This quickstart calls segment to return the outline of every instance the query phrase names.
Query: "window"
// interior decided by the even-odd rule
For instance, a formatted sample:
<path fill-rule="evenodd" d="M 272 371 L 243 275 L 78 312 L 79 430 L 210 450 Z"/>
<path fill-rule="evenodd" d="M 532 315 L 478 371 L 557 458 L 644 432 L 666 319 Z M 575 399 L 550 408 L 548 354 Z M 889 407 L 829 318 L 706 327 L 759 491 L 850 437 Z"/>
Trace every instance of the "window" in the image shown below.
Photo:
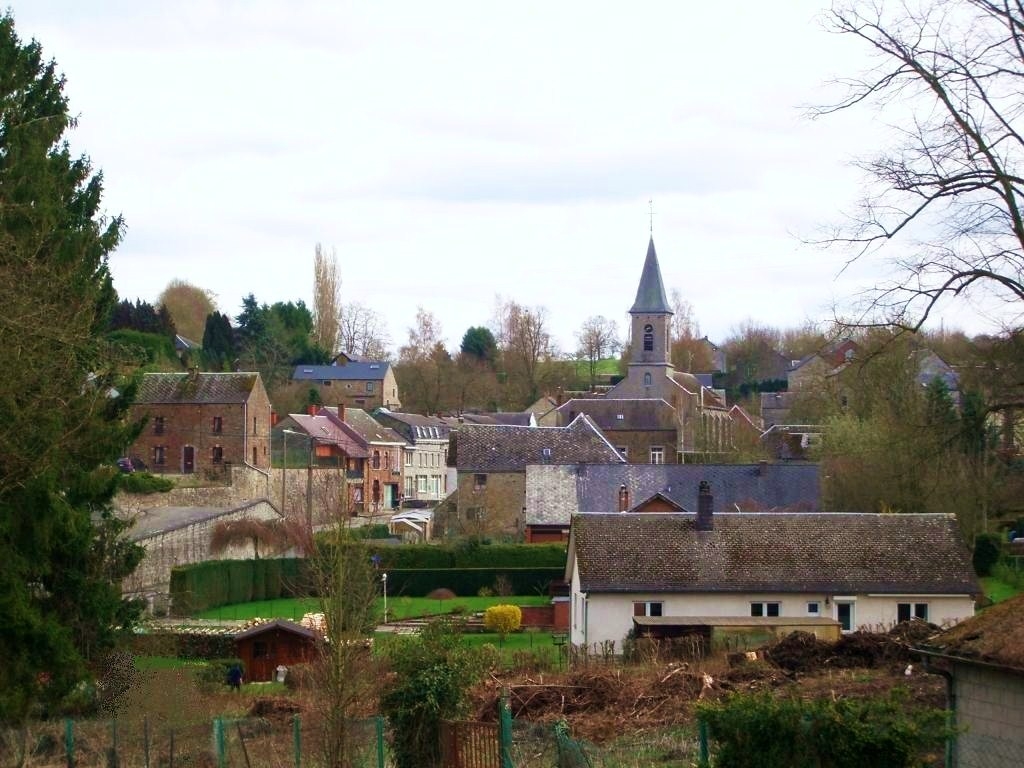
<path fill-rule="evenodd" d="M 419 492 L 424 494 L 428 492 L 428 484 L 429 478 L 425 475 L 421 475 L 416 477 L 417 484 L 417 488 Z"/>
<path fill-rule="evenodd" d="M 812 601 L 807 603 L 807 615 L 815 617 L 820 616 L 820 603 L 817 601 Z"/>
<path fill-rule="evenodd" d="M 645 602 L 633 602 L 633 616 L 663 616 L 663 602 L 658 602 L 649 601 Z"/>
<path fill-rule="evenodd" d="M 413 466 L 413 461 L 414 453 L 411 451 L 405 451 L 405 466 L 409 467 Z"/>
<path fill-rule="evenodd" d="M 375 383 L 371 381 L 367 381 L 366 384 L 366 392 L 369 393 L 373 393 L 375 390 Z"/>
<path fill-rule="evenodd" d="M 416 490 L 415 483 L 415 478 L 411 476 L 407 476 L 404 481 L 405 491 L 405 496 L 411 499 L 414 495 Z"/>
<path fill-rule="evenodd" d="M 643 341 L 643 350 L 647 352 L 653 351 L 653 326 L 649 324 L 644 326 Z"/>
<path fill-rule="evenodd" d="M 912 618 L 928 621 L 928 603 L 897 603 L 897 621 L 900 622 L 908 621 Z"/>
<path fill-rule="evenodd" d="M 165 417 L 161 416 L 154 417 L 154 433 L 159 435 L 165 433 Z"/>
<path fill-rule="evenodd" d="M 333 381 L 329 380 L 322 380 L 322 382 L 321 382 L 323 386 L 331 386 Z"/>
<path fill-rule="evenodd" d="M 776 617 L 780 616 L 780 603 L 776 602 L 751 602 L 751 617 Z"/>
<path fill-rule="evenodd" d="M 155 446 L 153 449 L 153 463 L 156 465 L 164 465 L 166 462 L 166 446 Z"/>
<path fill-rule="evenodd" d="M 650 464 L 664 464 L 664 449 L 660 446 L 652 446 L 650 449 Z"/>
<path fill-rule="evenodd" d="M 628 460 L 628 456 L 629 454 L 627 446 L 616 446 L 616 451 L 622 455 L 622 457 Z"/>
<path fill-rule="evenodd" d="M 477 506 L 467 507 L 465 515 L 467 520 L 484 520 L 484 512 L 483 507 Z"/>
<path fill-rule="evenodd" d="M 487 474 L 474 474 L 474 491 L 481 491 L 486 489 L 487 479 Z"/>
<path fill-rule="evenodd" d="M 220 416 L 214 416 L 212 419 L 212 433 L 219 434 L 223 432 L 223 418 Z"/>
<path fill-rule="evenodd" d="M 644 386 L 652 386 L 652 376 L 650 372 L 645 372 L 644 375 L 643 382 Z M 619 418 L 623 418 L 620 415 Z"/>
<path fill-rule="evenodd" d="M 218 445 L 213 447 L 211 453 L 211 459 L 212 463 L 217 464 L 223 464 L 223 447 Z"/>
<path fill-rule="evenodd" d="M 373 454 L 372 461 L 372 469 L 380 469 L 381 463 L 379 450 L 375 450 Z"/>
<path fill-rule="evenodd" d="M 257 417 L 254 416 L 253 419 L 252 432 L 254 435 L 258 433 L 257 426 Z"/>

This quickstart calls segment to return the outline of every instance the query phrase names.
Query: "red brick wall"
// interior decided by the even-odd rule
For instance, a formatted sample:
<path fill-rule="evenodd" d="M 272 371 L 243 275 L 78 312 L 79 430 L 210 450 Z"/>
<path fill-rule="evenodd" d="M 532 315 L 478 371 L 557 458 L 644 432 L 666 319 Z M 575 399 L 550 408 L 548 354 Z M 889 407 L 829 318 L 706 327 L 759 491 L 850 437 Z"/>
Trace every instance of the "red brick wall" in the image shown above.
<path fill-rule="evenodd" d="M 554 608 L 552 604 L 545 606 L 521 606 L 522 620 L 521 626 L 525 627 L 534 627 L 551 628 L 554 624 Z"/>

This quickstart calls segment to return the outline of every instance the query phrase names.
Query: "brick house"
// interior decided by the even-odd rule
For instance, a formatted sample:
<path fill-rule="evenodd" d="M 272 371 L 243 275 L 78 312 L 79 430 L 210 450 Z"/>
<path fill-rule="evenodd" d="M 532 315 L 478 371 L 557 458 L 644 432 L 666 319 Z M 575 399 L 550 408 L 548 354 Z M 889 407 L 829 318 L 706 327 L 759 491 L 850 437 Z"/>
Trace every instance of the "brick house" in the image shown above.
<path fill-rule="evenodd" d="M 439 417 L 390 411 L 386 409 L 379 409 L 373 413 L 373 418 L 381 424 L 394 430 L 405 440 L 404 459 L 404 480 L 403 501 L 417 501 L 435 503 L 443 499 L 456 484 L 454 470 L 449 477 L 448 448 L 451 428 L 449 422 Z"/>
<path fill-rule="evenodd" d="M 344 424 L 365 445 L 368 455 L 365 467 L 363 501 L 367 511 L 372 514 L 399 508 L 402 498 L 406 442 L 400 434 L 378 422 L 363 409 L 340 406 L 320 408 L 319 413 Z"/>
<path fill-rule="evenodd" d="M 391 363 L 384 361 L 351 361 L 343 355 L 332 365 L 299 365 L 293 370 L 292 381 L 316 390 L 321 402 L 338 404 L 369 410 L 381 407 L 400 411 L 401 405 L 395 376 Z"/>
<path fill-rule="evenodd" d="M 143 430 L 128 452 L 142 459 L 152 471 L 162 473 L 220 473 L 233 464 L 245 464 L 266 472 L 270 466 L 271 403 L 258 372 L 209 373 L 194 370 L 187 373 L 148 373 L 143 375 L 135 401 L 131 408 L 131 418 L 145 421 Z"/>
<path fill-rule="evenodd" d="M 529 464 L 624 463 L 623 459 L 600 431 L 586 415 L 580 414 L 566 427 L 535 427 L 503 425 L 464 424 L 450 434 L 449 461 L 457 470 L 457 493 L 454 504 L 447 503 L 435 511 L 434 531 L 446 535 L 491 535 L 520 536 L 523 532 L 523 516 L 526 471 Z"/>
<path fill-rule="evenodd" d="M 915 616 L 939 624 L 958 622 L 973 615 L 975 596 L 981 592 L 954 516 L 925 514 L 715 513 L 709 486 L 704 485 L 695 513 L 583 514 L 573 516 L 565 576 L 571 587 L 571 642 L 579 647 L 612 642 L 617 649 L 630 630 L 687 631 L 696 624 L 712 629 L 742 622 L 765 632 L 806 621 L 851 632 L 863 627 L 885 627 Z"/>
<path fill-rule="evenodd" d="M 694 512 L 697 507 L 697 488 L 701 480 L 708 480 L 716 491 L 717 502 L 722 510 L 753 512 L 815 512 L 821 509 L 819 465 L 759 462 L 752 464 L 679 464 L 669 465 L 619 464 L 563 466 L 529 466 L 526 473 L 524 516 L 527 542 L 563 541 L 568 538 L 570 522 L 574 515 L 593 513 L 676 511 Z"/>
<path fill-rule="evenodd" d="M 978 615 L 928 640 L 919 650 L 925 655 L 926 669 L 944 675 L 947 680 L 948 705 L 953 711 L 958 732 L 954 742 L 954 764 L 960 768 L 1009 768 L 1020 765 L 1024 751 L 1024 646 L 1024 596 L 1018 596 L 988 608 Z"/>

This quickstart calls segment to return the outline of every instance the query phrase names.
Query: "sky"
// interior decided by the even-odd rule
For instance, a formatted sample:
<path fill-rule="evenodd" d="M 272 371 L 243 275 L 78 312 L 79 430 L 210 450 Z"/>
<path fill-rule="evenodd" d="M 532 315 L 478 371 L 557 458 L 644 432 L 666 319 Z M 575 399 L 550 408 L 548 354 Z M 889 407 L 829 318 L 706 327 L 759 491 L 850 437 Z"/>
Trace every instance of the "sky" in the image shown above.
<path fill-rule="evenodd" d="M 822 0 L 707 2 L 317 2 L 97 0 L 12 0 L 16 29 L 23 39 L 36 38 L 66 76 L 71 110 L 80 119 L 70 143 L 104 173 L 106 212 L 125 216 L 127 236 L 109 261 L 119 295 L 152 301 L 176 277 L 213 291 L 220 310 L 234 317 L 249 292 L 265 303 L 312 298 L 314 245 L 336 249 L 344 301 L 359 301 L 382 314 L 395 347 L 404 342 L 419 305 L 435 314 L 452 349 L 469 326 L 490 324 L 498 296 L 545 309 L 555 341 L 567 353 L 575 348 L 574 333 L 588 316 L 604 315 L 626 326 L 652 228 L 664 280 L 691 304 L 702 333 L 719 342 L 746 319 L 783 328 L 826 319 L 884 276 L 884 263 L 866 260 L 845 268 L 842 254 L 805 243 L 854 208 L 864 181 L 850 161 L 873 153 L 892 137 L 883 117 L 867 109 L 810 121 L 806 107 L 835 101 L 842 93 L 833 80 L 864 71 L 872 63 L 857 42 L 825 31 Z"/>

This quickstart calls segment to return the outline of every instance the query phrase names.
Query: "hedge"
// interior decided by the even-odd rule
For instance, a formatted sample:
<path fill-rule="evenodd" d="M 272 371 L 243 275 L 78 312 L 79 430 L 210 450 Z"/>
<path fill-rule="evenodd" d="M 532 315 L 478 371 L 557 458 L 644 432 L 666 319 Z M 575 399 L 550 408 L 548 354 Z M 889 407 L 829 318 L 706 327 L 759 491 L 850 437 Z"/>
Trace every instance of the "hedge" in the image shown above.
<path fill-rule="evenodd" d="M 410 544 L 398 546 L 379 545 L 369 541 L 368 545 L 370 553 L 379 557 L 380 567 L 389 569 L 484 568 L 564 568 L 566 560 L 566 546 L 562 544 L 483 544 L 467 543 L 450 545 Z"/>
<path fill-rule="evenodd" d="M 188 615 L 229 604 L 307 595 L 311 594 L 311 582 L 307 560 L 286 558 L 278 559 L 217 560 L 173 568 L 171 574 L 170 589 L 174 615 Z"/>
<path fill-rule="evenodd" d="M 423 597 L 438 588 L 449 588 L 458 596 L 475 596 L 484 587 L 493 589 L 500 576 L 505 578 L 512 593 L 518 595 L 546 594 L 550 581 L 563 578 L 564 567 L 553 568 L 453 568 L 431 569 L 387 569 L 389 596 Z"/>

